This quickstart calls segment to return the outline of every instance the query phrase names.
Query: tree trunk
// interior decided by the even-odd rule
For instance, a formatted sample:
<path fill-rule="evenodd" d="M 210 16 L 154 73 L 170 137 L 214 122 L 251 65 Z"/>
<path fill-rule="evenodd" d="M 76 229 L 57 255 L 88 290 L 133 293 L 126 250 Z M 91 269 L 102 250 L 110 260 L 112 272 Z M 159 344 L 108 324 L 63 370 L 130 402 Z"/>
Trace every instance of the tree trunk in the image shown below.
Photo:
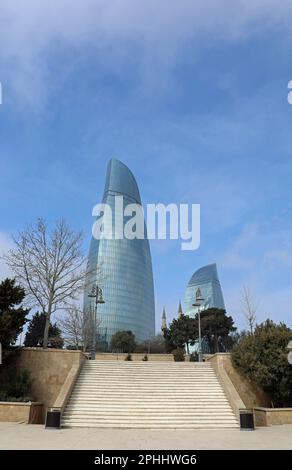
<path fill-rule="evenodd" d="M 79 339 L 76 333 L 75 338 L 75 345 L 77 350 L 79 350 Z"/>
<path fill-rule="evenodd" d="M 187 349 L 187 354 L 189 354 L 189 343 L 188 342 L 186 343 Z"/>
<path fill-rule="evenodd" d="M 46 319 L 44 332 L 43 343 L 43 347 L 45 350 L 48 346 L 48 338 L 49 334 L 50 320 L 52 307 L 49 303 L 48 310 L 48 311 L 46 314 Z"/>

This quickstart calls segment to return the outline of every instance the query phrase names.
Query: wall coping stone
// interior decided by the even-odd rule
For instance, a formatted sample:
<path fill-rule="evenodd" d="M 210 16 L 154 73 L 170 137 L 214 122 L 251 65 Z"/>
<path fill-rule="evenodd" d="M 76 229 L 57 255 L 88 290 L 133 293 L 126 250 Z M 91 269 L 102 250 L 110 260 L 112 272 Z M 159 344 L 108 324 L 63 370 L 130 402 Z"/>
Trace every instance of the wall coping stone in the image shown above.
<path fill-rule="evenodd" d="M 22 406 L 40 405 L 44 405 L 43 404 L 42 402 L 34 402 L 36 401 L 30 402 L 32 401 L 24 402 L 18 402 L 4 401 L 0 401 L 0 405 L 5 405 Z"/>
<path fill-rule="evenodd" d="M 39 347 L 23 347 L 25 348 L 21 348 L 25 351 L 29 351 L 29 350 L 41 352 L 52 352 L 50 353 L 56 352 L 60 353 L 81 354 L 85 356 L 87 356 L 87 354 L 82 351 L 78 350 L 71 350 L 52 348 L 46 348 L 46 349 Z"/>
<path fill-rule="evenodd" d="M 292 412 L 292 407 L 286 408 L 274 408 L 258 407 L 254 407 L 253 409 L 255 410 L 269 412 L 281 412 L 283 411 Z"/>

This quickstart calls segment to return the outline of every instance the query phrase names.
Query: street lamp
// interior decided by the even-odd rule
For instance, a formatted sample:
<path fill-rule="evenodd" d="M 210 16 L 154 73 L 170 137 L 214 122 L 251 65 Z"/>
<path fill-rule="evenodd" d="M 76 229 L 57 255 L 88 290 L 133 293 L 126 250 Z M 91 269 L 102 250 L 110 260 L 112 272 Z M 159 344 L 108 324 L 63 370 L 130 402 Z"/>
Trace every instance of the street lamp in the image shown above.
<path fill-rule="evenodd" d="M 201 331 L 201 320 L 200 316 L 201 310 L 201 306 L 204 300 L 204 299 L 202 296 L 200 288 L 197 288 L 196 293 L 196 299 L 194 304 L 191 304 L 195 307 L 198 307 L 198 321 L 199 339 L 198 358 L 199 362 L 203 362 L 202 354 L 202 350 Z"/>
<path fill-rule="evenodd" d="M 96 334 L 97 314 L 97 308 L 98 304 L 104 304 L 105 302 L 103 299 L 102 293 L 102 289 L 98 287 L 98 285 L 92 287 L 92 290 L 90 294 L 88 294 L 89 299 L 90 298 L 95 298 L 93 325 L 92 350 L 91 348 L 90 360 L 91 359 L 95 359 L 96 353 Z"/>

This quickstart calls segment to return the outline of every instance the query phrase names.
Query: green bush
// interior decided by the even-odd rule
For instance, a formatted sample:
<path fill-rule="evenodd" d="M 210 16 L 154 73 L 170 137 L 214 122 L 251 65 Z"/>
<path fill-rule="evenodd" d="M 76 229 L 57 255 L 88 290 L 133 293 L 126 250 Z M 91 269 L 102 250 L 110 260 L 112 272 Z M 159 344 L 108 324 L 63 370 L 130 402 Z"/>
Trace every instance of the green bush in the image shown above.
<path fill-rule="evenodd" d="M 25 369 L 18 369 L 10 368 L 3 372 L 1 377 L 0 390 L 0 396 L 2 401 L 30 401 L 30 393 L 31 385 L 32 381 L 31 380 L 29 371 Z"/>
<path fill-rule="evenodd" d="M 117 331 L 113 336 L 111 340 L 111 346 L 110 348 L 112 352 L 117 352 L 132 353 L 135 349 L 136 345 L 135 336 L 132 331 Z"/>
<path fill-rule="evenodd" d="M 189 357 L 190 362 L 198 362 L 199 358 L 198 354 L 197 352 L 193 352 L 192 354 L 191 352 L 190 359 Z"/>
<path fill-rule="evenodd" d="M 15 397 L 7 396 L 5 392 L 0 391 L 0 403 L 1 401 L 8 402 L 27 402 L 31 401 L 31 397 Z"/>
<path fill-rule="evenodd" d="M 2 368 L 4 367 L 4 368 L 8 367 L 15 362 L 16 358 L 20 355 L 22 348 L 18 346 L 10 346 L 2 350 L 2 359 L 3 363 L 0 367 L 0 376 L 3 372 Z"/>
<path fill-rule="evenodd" d="M 174 359 L 175 362 L 181 362 L 185 361 L 185 354 L 184 349 L 180 348 L 176 348 L 176 349 L 172 351 L 172 352 Z"/>
<path fill-rule="evenodd" d="M 292 406 L 292 366 L 288 363 L 287 356 L 287 347 L 288 343 L 292 338 L 292 330 L 282 323 L 276 324 L 270 320 L 268 320 L 257 326 L 253 334 L 248 333 L 243 335 L 233 349 L 232 356 L 233 365 L 243 374 L 269 394 L 275 407 Z"/>
<path fill-rule="evenodd" d="M 163 336 L 163 335 L 159 334 L 149 340 L 147 340 L 142 343 L 137 344 L 134 350 L 135 353 L 143 353 L 148 354 L 146 353 L 159 354 L 164 354 L 167 352 L 166 349 L 166 341 Z"/>
<path fill-rule="evenodd" d="M 132 361 L 132 356 L 129 352 L 125 358 L 125 361 Z"/>
<path fill-rule="evenodd" d="M 146 353 L 142 359 L 142 361 L 148 361 L 148 356 Z"/>

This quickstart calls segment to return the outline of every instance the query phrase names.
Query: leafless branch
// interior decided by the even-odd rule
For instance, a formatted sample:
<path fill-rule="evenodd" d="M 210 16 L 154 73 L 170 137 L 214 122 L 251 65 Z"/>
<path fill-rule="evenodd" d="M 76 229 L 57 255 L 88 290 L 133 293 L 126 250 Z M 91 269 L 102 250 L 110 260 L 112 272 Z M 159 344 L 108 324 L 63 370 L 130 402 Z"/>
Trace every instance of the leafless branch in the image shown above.
<path fill-rule="evenodd" d="M 26 290 L 28 300 L 33 305 L 38 305 L 46 315 L 46 325 L 44 335 L 44 347 L 47 347 L 48 331 L 51 314 L 59 307 L 66 304 L 71 299 L 76 299 L 83 287 L 86 273 L 85 260 L 81 249 L 83 238 L 82 232 L 74 233 L 63 219 L 59 220 L 51 232 L 43 219 L 38 219 L 35 225 L 30 226 L 13 238 L 15 246 L 3 258 L 14 273 L 16 277 Z"/>
<path fill-rule="evenodd" d="M 93 309 L 88 312 L 84 313 L 78 305 L 70 305 L 65 309 L 65 313 L 59 318 L 58 322 L 58 326 L 61 328 L 63 337 L 68 345 L 73 345 L 77 350 L 82 348 L 84 352 L 85 351 L 89 350 L 93 339 L 94 317 L 94 313 Z M 97 318 L 96 325 L 97 327 L 101 324 L 101 319 Z"/>
<path fill-rule="evenodd" d="M 246 322 L 248 326 L 250 333 L 253 334 L 254 328 L 256 324 L 256 313 L 258 309 L 258 302 L 256 302 L 253 296 L 249 287 L 245 286 L 243 286 L 241 293 L 241 300 L 242 310 L 245 317 Z"/>

